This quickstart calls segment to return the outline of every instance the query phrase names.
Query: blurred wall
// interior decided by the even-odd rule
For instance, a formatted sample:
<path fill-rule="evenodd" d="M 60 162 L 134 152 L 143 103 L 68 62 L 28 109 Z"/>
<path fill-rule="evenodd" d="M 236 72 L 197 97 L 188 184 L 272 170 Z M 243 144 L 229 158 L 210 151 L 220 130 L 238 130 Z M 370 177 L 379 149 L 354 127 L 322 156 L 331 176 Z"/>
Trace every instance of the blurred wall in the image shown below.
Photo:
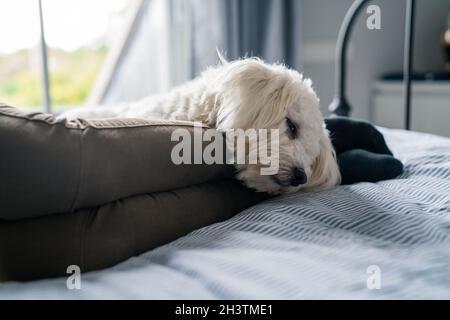
<path fill-rule="evenodd" d="M 366 20 L 368 16 L 363 9 L 355 26 L 351 39 L 348 68 L 348 96 L 353 108 L 352 116 L 370 120 L 370 94 L 373 81 L 386 72 L 391 71 L 402 70 L 403 60 L 403 43 L 406 0 L 374 0 L 370 4 L 380 5 L 382 30 L 369 30 L 366 26 Z M 302 0 L 302 20 L 303 40 L 301 56 L 304 73 L 312 79 L 321 99 L 321 109 L 326 114 L 334 93 L 334 56 L 335 44 L 339 28 L 344 16 L 354 0 Z M 443 58 L 439 45 L 439 34 L 445 24 L 450 13 L 450 0 L 417 0 L 415 54 L 414 69 L 420 70 L 440 69 L 443 64 Z"/>

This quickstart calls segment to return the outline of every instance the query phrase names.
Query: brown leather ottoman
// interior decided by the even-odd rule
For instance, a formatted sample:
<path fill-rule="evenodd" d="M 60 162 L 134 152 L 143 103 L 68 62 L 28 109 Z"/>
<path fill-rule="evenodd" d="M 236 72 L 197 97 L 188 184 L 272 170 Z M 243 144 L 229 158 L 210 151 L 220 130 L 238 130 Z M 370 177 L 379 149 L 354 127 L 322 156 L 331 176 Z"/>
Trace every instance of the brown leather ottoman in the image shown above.
<path fill-rule="evenodd" d="M 0 105 L 0 280 L 28 280 L 65 275 L 68 265 L 77 265 L 84 271 L 104 268 L 171 241 L 196 229 L 228 218 L 269 196 L 251 191 L 233 179 L 234 168 L 226 165 L 175 165 L 171 160 L 171 150 L 177 142 L 171 141 L 171 133 L 178 128 L 184 128 L 193 133 L 193 124 L 185 122 L 151 121 L 141 119 L 69 120 L 56 120 L 53 116 L 40 113 L 25 113 L 8 106 Z"/>

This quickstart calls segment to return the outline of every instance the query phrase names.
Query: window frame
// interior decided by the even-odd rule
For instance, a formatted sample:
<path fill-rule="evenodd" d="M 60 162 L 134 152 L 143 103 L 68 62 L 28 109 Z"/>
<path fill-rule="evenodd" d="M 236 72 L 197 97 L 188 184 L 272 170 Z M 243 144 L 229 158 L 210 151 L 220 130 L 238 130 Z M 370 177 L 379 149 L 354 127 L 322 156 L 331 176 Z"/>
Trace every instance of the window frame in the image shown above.
<path fill-rule="evenodd" d="M 40 48 L 41 71 L 42 77 L 41 81 L 42 93 L 42 99 L 45 110 L 48 114 L 52 112 L 52 103 L 50 93 L 49 77 L 48 58 L 47 47 L 45 37 L 44 21 L 42 5 L 42 0 L 38 0 L 38 6 L 40 38 L 39 42 Z"/>
<path fill-rule="evenodd" d="M 100 104 L 109 86 L 114 71 L 116 66 L 120 60 L 124 50 L 128 43 L 131 37 L 137 20 L 143 4 L 144 0 L 135 0 L 131 2 L 132 7 L 130 15 L 126 22 L 123 34 L 120 36 L 120 40 L 112 47 L 108 51 L 99 73 L 86 100 L 87 103 L 92 104 Z M 44 18 L 43 11 L 42 0 L 38 0 L 39 28 L 39 41 L 40 53 L 41 75 L 41 80 L 42 102 L 46 113 L 53 113 L 52 102 L 50 91 L 49 70 L 47 45 L 45 35 Z"/>

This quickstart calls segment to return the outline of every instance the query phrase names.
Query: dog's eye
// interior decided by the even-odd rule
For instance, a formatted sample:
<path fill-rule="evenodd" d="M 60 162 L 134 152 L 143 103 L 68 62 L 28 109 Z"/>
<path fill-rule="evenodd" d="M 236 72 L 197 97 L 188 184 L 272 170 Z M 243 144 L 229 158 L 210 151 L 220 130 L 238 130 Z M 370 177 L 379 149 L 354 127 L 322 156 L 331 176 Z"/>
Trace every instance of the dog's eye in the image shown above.
<path fill-rule="evenodd" d="M 297 126 L 288 118 L 286 118 L 286 122 L 287 124 L 289 137 L 292 139 L 295 139 L 297 135 Z"/>

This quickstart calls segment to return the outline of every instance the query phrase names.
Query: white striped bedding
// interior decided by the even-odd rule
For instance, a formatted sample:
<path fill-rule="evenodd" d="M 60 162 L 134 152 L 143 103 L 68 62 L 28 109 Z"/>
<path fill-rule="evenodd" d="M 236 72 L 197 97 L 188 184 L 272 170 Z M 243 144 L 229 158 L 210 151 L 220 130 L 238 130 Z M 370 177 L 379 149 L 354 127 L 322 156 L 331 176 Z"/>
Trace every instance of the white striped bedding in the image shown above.
<path fill-rule="evenodd" d="M 275 299 L 326 298 L 330 299 L 429 298 L 450 299 L 450 139 L 399 130 L 383 130 L 390 146 L 406 166 L 404 174 L 396 179 L 375 184 L 367 183 L 339 187 L 330 191 L 313 194 L 297 194 L 275 198 L 248 209 L 231 219 L 196 231 L 170 244 L 136 257 L 107 270 L 82 274 L 82 290 L 68 290 L 65 285 L 66 279 L 54 279 L 22 284 L 8 283 L 0 285 L 0 298 L 65 298 L 212 299 Z M 368 290 L 366 269 L 373 264 L 379 268 L 381 289 Z"/>

